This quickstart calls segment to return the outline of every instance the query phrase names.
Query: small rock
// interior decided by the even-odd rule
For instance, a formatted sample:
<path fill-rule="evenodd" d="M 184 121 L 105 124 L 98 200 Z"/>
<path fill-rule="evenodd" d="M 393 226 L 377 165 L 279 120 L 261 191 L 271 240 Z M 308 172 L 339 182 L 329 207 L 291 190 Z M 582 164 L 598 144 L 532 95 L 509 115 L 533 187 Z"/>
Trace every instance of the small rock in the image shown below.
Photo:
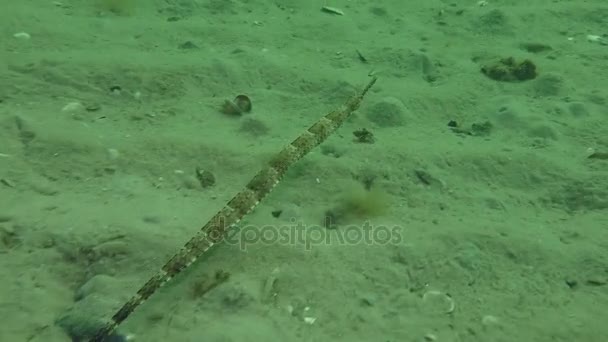
<path fill-rule="evenodd" d="M 575 279 L 571 278 L 567 278 L 565 281 L 566 285 L 571 289 L 573 289 L 577 287 L 578 283 L 579 282 Z"/>
<path fill-rule="evenodd" d="M 481 322 L 484 327 L 495 326 L 499 324 L 499 320 L 496 316 L 490 315 L 485 315 L 484 317 L 483 315 Z"/>
<path fill-rule="evenodd" d="M 76 113 L 83 112 L 85 109 L 84 105 L 81 103 L 76 101 L 66 104 L 62 109 L 62 111 L 68 113 Z"/>
<path fill-rule="evenodd" d="M 161 219 L 159 216 L 151 215 L 147 215 L 142 218 L 143 222 L 150 224 L 160 224 L 162 220 Z"/>
<path fill-rule="evenodd" d="M 118 150 L 113 148 L 109 148 L 108 150 L 107 148 L 107 152 L 108 158 L 112 161 L 117 160 L 120 156 L 120 154 Z"/>
<path fill-rule="evenodd" d="M 200 185 L 204 188 L 206 188 L 214 185 L 215 183 L 215 177 L 210 171 L 204 170 L 200 168 L 196 168 L 196 177 L 198 180 Z"/>
<path fill-rule="evenodd" d="M 18 246 L 21 242 L 21 238 L 17 230 L 14 226 L 6 226 L 2 225 L 4 226 L 0 226 L 0 245 L 8 249 Z"/>
<path fill-rule="evenodd" d="M 52 196 L 57 195 L 59 191 L 49 182 L 45 180 L 39 179 L 37 180 L 33 180 L 30 184 L 32 190 L 40 194 L 47 196 Z"/>
<path fill-rule="evenodd" d="M 15 124 L 17 128 L 19 133 L 19 137 L 21 141 L 24 145 L 28 145 L 30 142 L 36 138 L 36 133 L 32 128 L 28 120 L 20 116 L 15 116 Z"/>
<path fill-rule="evenodd" d="M 370 293 L 363 295 L 359 300 L 360 304 L 365 307 L 372 307 L 377 301 L 376 295 L 372 293 Z"/>
<path fill-rule="evenodd" d="M 64 330 L 66 334 L 70 337 L 72 342 L 85 342 L 90 340 L 96 332 L 106 324 L 106 314 L 114 309 L 118 303 L 104 299 L 99 296 L 91 296 L 83 300 L 78 302 L 63 314 L 54 323 Z M 104 342 L 126 342 L 132 339 L 131 337 L 114 331 Z M 106 298 L 112 298 L 111 295 Z"/>
<path fill-rule="evenodd" d="M 186 41 L 178 46 L 179 49 L 196 49 L 199 47 L 196 44 L 191 41 Z"/>
<path fill-rule="evenodd" d="M 85 106 L 85 110 L 90 112 L 94 112 L 100 110 L 101 110 L 101 105 L 95 102 L 89 102 L 84 105 Z"/>

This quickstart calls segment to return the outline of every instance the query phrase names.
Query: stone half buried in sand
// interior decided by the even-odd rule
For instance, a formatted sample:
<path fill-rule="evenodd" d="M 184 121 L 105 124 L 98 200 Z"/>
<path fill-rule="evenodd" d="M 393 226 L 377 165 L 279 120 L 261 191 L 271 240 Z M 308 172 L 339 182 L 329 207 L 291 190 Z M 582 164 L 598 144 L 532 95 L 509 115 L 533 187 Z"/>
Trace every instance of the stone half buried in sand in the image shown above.
<path fill-rule="evenodd" d="M 517 61 L 512 57 L 500 59 L 497 61 L 482 66 L 481 71 L 482 73 L 491 79 L 498 81 L 509 82 L 517 82 L 535 79 L 538 75 L 536 65 L 531 61 L 527 59 L 521 61 Z"/>
<path fill-rule="evenodd" d="M 100 274 L 94 276 L 76 290 L 74 296 L 75 303 L 71 306 L 56 319 L 55 324 L 63 330 L 72 342 L 87 342 L 93 337 L 95 333 L 105 325 L 105 313 L 110 309 L 115 307 L 121 301 L 116 299 L 114 294 L 118 293 L 122 283 L 110 276 Z M 103 342 L 127 342 L 136 340 L 134 336 L 114 331 Z"/>

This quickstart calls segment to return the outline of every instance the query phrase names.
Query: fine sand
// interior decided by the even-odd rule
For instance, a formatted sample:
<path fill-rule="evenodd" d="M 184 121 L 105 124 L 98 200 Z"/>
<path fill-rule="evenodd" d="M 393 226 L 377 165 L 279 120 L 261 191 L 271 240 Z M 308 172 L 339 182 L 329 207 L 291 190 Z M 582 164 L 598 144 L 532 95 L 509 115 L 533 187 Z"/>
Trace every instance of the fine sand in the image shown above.
<path fill-rule="evenodd" d="M 331 137 L 294 166 L 272 193 L 232 233 L 230 240 L 216 246 L 136 310 L 117 330 L 144 342 L 187 341 L 230 342 L 253 341 L 604 341 L 608 333 L 608 41 L 608 7 L 604 1 L 524 0 L 455 1 L 273 0 L 7 0 L 0 12 L 0 294 L 0 341 L 75 341 L 104 322 L 279 151 L 323 115 L 335 109 L 367 83 L 372 72 L 379 78 L 357 112 Z M 524 80 L 495 80 L 482 73 L 510 58 Z M 239 116 L 222 114 L 222 104 L 240 94 L 250 96 L 254 110 Z M 356 141 L 353 132 L 365 129 L 373 134 L 373 143 Z M 337 222 L 329 229 L 322 226 L 325 213 Z M 343 15 L 320 10 L 325 5 L 342 10 Z"/>

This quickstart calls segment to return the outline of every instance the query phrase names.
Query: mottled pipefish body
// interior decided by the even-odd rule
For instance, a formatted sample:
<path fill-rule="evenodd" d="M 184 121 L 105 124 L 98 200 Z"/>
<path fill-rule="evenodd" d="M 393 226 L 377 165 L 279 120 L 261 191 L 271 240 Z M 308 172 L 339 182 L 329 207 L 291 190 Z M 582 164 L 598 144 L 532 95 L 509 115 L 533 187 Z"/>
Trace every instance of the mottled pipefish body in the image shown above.
<path fill-rule="evenodd" d="M 104 342 L 121 323 L 138 307 L 164 285 L 174 277 L 194 263 L 199 257 L 217 243 L 221 241 L 228 228 L 237 224 L 259 204 L 261 200 L 269 194 L 292 165 L 329 137 L 336 129 L 340 127 L 353 112 L 358 109 L 364 97 L 377 80 L 374 76 L 364 89 L 350 98 L 338 109 L 329 113 L 320 119 L 271 159 L 267 166 L 257 173 L 244 189 L 236 195 L 192 238 L 153 276 L 138 290 L 136 294 L 119 309 L 107 324 L 98 331 L 90 341 L 95 342 Z"/>

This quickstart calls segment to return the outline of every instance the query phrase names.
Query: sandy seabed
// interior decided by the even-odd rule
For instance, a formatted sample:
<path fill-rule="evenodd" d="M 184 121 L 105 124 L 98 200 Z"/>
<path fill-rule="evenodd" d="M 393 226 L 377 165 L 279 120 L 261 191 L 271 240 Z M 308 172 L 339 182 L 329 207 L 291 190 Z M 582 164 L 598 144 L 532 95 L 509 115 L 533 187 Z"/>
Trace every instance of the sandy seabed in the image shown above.
<path fill-rule="evenodd" d="M 1 341 L 69 341 L 74 331 L 63 323 L 67 314 L 93 325 L 105 321 L 276 153 L 324 114 L 335 109 L 376 75 L 380 79 L 353 117 L 322 145 L 296 164 L 273 192 L 243 222 L 232 243 L 220 244 L 145 303 L 118 328 L 142 341 L 603 341 L 608 334 L 605 318 L 608 305 L 608 83 L 608 5 L 603 1 L 425 1 L 161 0 L 148 1 L 22 0 L 3 5 L 0 46 L 0 287 Z M 366 186 L 385 195 L 384 214 L 326 229 L 320 225 L 326 212 L 332 211 L 353 188 Z M 508 58 L 536 65 L 532 80 L 502 81 L 492 79 L 482 72 Z M 253 100 L 253 110 L 238 117 L 221 114 L 222 102 L 246 93 Z M 374 134 L 373 144 L 356 142 L 352 133 L 363 128 Z M 201 187 L 195 169 L 212 173 L 214 180 Z M 320 11 L 324 4 L 339 9 L 343 15 Z M 218 282 L 218 271 L 230 277 Z"/>

